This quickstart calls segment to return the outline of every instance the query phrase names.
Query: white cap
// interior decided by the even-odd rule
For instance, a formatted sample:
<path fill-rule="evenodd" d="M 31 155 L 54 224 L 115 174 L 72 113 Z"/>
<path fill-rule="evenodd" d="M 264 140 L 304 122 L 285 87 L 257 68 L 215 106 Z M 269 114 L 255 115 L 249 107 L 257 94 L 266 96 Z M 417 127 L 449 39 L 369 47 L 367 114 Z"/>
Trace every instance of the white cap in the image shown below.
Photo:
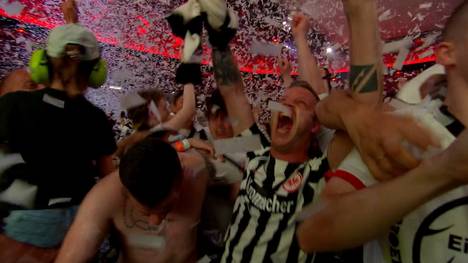
<path fill-rule="evenodd" d="M 99 46 L 98 42 L 96 38 L 92 32 L 86 28 L 80 25 L 76 24 L 68 24 L 60 26 L 53 29 L 48 36 L 47 53 L 50 57 L 55 57 L 55 58 L 64 56 L 65 46 L 68 44 L 75 44 L 83 46 L 85 49 L 85 53 L 82 57 L 82 60 L 87 60 L 87 61 L 96 59 L 100 57 Z"/>

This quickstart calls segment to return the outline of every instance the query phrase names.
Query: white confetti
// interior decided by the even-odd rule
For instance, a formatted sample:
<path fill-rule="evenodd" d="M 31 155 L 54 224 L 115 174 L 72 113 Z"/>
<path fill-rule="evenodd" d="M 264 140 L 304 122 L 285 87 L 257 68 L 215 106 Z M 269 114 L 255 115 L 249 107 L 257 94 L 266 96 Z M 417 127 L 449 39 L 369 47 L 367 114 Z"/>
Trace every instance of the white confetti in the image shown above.
<path fill-rule="evenodd" d="M 431 3 L 433 2 L 427 2 L 429 3 L 424 3 L 419 5 L 419 8 L 422 9 L 427 9 L 431 8 L 433 4 Z"/>
<path fill-rule="evenodd" d="M 258 150 L 262 148 L 262 147 L 259 135 L 254 135 L 250 136 L 236 137 L 235 138 L 216 140 L 214 142 L 214 147 L 217 154 L 238 153 L 242 153 L 254 151 Z"/>
<path fill-rule="evenodd" d="M 378 20 L 382 22 L 383 21 L 385 21 L 391 19 L 393 17 L 390 9 L 387 10 L 378 17 Z"/>
<path fill-rule="evenodd" d="M 280 56 L 281 52 L 282 46 L 278 44 L 271 44 L 254 40 L 251 45 L 250 49 L 250 53 L 255 54 L 267 56 L 272 56 L 276 57 Z"/>
<path fill-rule="evenodd" d="M 424 43 L 415 50 L 415 51 L 419 51 L 424 49 L 434 44 L 437 39 L 440 35 L 440 32 L 436 32 L 436 33 L 431 34 L 425 37 L 424 39 Z"/>
<path fill-rule="evenodd" d="M 105 88 L 88 91 L 87 98 L 107 112 L 113 112 L 115 117 L 120 114 L 120 97 L 138 90 L 157 88 L 168 94 L 179 89 L 173 80 L 181 43 L 176 41 L 169 32 L 167 22 L 163 19 L 174 7 L 184 1 L 161 0 L 157 1 L 139 0 L 123 1 L 102 1 L 80 0 L 77 3 L 80 11 L 80 22 L 97 34 L 102 42 L 102 55 L 109 65 L 109 76 Z M 288 57 L 292 63 L 293 71 L 297 72 L 297 53 L 289 27 L 292 11 L 301 10 L 312 17 L 309 44 L 322 65 L 327 65 L 332 71 L 346 69 L 349 65 L 348 35 L 345 17 L 341 1 L 321 0 L 271 1 L 263 0 L 239 0 L 230 2 L 231 6 L 239 13 L 240 27 L 236 41 L 232 45 L 233 51 L 243 72 L 246 93 L 250 101 L 257 103 L 260 111 L 259 117 L 260 123 L 268 123 L 270 112 L 267 108 L 267 101 L 279 99 L 283 90 L 281 81 L 277 75 L 265 74 L 275 72 L 275 60 L 272 56 L 279 53 Z M 410 2 L 406 5 L 396 5 L 391 1 L 379 1 L 378 11 L 383 39 L 404 39 L 403 43 L 386 45 L 387 56 L 394 58 L 402 47 L 412 47 L 413 39 L 420 37 L 425 42 L 407 56 L 410 58 L 422 58 L 430 53 L 437 40 L 428 32 L 441 29 L 453 5 L 447 1 L 438 1 L 423 0 Z M 47 30 L 36 27 L 32 30 L 20 23 L 26 32 L 17 31 L 18 27 L 2 28 L 2 33 L 8 40 L 0 42 L 0 50 L 7 54 L 8 60 L 0 66 L 0 78 L 13 69 L 26 66 L 31 51 L 38 48 L 45 48 Z M 0 7 L 6 9 L 9 15 L 24 13 L 37 17 L 38 21 L 54 25 L 63 23 L 58 1 L 44 1 L 30 8 L 22 8 L 21 0 L 0 0 Z M 203 67 L 204 77 L 204 84 L 197 88 L 197 94 L 210 94 L 216 87 L 211 71 L 210 48 L 205 35 L 204 57 L 208 65 Z M 347 77 L 338 74 L 331 83 L 332 87 L 344 87 Z M 392 89 L 398 77 L 386 76 L 386 89 Z M 198 112 L 204 112 L 204 97 L 197 98 Z M 401 72 L 403 78 L 411 78 L 419 72 Z M 327 55 L 324 50 L 328 47 L 332 47 L 334 55 Z M 122 87 L 121 90 L 108 89 L 110 85 Z M 251 49 L 249 44 L 258 44 L 258 48 Z M 391 68 L 389 74 L 393 74 L 395 70 Z"/>
<path fill-rule="evenodd" d="M 266 17 L 262 20 L 266 23 L 275 27 L 280 28 L 283 26 L 281 22 L 271 18 L 272 17 Z"/>
<path fill-rule="evenodd" d="M 399 51 L 397 58 L 393 66 L 393 69 L 400 70 L 403 68 L 403 64 L 410 51 L 408 48 L 401 48 Z"/>
<path fill-rule="evenodd" d="M 269 101 L 268 105 L 268 109 L 272 111 L 273 112 L 280 112 L 287 116 L 291 117 L 292 116 L 292 112 L 290 108 L 280 103 L 272 101 Z"/>
<path fill-rule="evenodd" d="M 404 39 L 387 43 L 384 45 L 382 51 L 384 54 L 391 53 L 399 51 L 403 48 L 409 48 L 411 45 L 413 41 L 412 42 L 412 37 L 405 37 Z"/>
<path fill-rule="evenodd" d="M 433 55 L 434 54 L 434 50 L 432 49 L 430 49 L 420 54 L 419 57 L 420 58 L 422 59 L 423 58 L 429 57 Z"/>

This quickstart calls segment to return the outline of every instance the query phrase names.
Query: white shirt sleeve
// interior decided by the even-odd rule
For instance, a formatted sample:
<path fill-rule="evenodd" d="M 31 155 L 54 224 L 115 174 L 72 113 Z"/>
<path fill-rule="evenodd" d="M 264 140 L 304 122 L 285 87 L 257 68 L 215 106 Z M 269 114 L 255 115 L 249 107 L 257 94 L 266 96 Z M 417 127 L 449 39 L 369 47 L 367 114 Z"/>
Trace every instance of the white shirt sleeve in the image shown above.
<path fill-rule="evenodd" d="M 346 157 L 339 166 L 337 170 L 340 171 L 344 171 L 355 177 L 357 179 L 367 187 L 377 183 L 377 180 L 373 177 L 371 173 L 363 161 L 359 153 L 355 147 Z"/>
<path fill-rule="evenodd" d="M 317 138 L 319 145 L 320 148 L 322 152 L 323 153 L 327 152 L 328 146 L 333 138 L 335 131 L 336 130 L 326 128 L 322 126 L 321 126 L 319 134 L 318 133 Z"/>

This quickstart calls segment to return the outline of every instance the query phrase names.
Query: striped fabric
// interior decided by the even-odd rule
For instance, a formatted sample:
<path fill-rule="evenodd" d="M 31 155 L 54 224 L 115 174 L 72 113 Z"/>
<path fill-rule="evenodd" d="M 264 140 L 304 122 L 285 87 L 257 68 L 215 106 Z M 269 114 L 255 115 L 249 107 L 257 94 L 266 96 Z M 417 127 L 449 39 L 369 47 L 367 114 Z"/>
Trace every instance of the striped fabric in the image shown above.
<path fill-rule="evenodd" d="M 245 176 L 242 182 L 239 195 L 236 201 L 230 227 L 227 232 L 225 249 L 221 262 L 318 262 L 313 254 L 307 254 L 300 250 L 295 235 L 297 225 L 296 220 L 296 214 L 306 205 L 316 201 L 319 192 L 324 183 L 323 176 L 328 169 L 328 165 L 325 154 L 318 158 L 311 159 L 301 164 L 294 164 L 273 158 L 270 154 L 269 142 L 262 136 L 262 143 L 265 148 L 256 152 L 248 153 L 248 164 Z M 255 125 L 241 135 L 246 136 L 254 134 L 262 135 L 258 127 Z"/>

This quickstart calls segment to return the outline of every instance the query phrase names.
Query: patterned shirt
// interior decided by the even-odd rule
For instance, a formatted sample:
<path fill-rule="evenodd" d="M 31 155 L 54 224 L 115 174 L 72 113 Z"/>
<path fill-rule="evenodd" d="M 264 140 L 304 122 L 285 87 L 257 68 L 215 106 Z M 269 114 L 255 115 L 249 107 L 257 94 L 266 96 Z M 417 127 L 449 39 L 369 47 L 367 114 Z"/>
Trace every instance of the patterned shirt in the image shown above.
<path fill-rule="evenodd" d="M 315 254 L 307 254 L 300 249 L 295 235 L 297 226 L 296 215 L 303 207 L 316 201 L 319 193 L 324 184 L 323 175 L 329 168 L 326 155 L 320 153 L 317 158 L 312 158 L 303 163 L 290 163 L 276 159 L 271 156 L 268 140 L 263 136 L 258 127 L 254 125 L 248 130 L 242 133 L 243 136 L 260 135 L 262 144 L 264 148 L 258 151 L 248 153 L 248 162 L 245 173 L 235 205 L 230 227 L 226 235 L 226 243 L 224 253 L 222 257 L 222 262 L 318 262 Z"/>

